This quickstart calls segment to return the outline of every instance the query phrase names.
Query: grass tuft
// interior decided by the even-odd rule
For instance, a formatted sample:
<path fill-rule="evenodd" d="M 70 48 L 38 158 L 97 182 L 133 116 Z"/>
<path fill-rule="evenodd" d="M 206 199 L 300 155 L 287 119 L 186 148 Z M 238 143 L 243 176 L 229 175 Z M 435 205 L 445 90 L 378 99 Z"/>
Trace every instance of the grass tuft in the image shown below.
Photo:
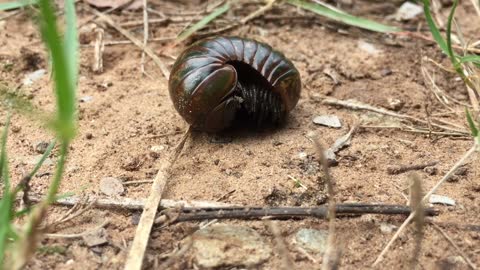
<path fill-rule="evenodd" d="M 377 32 L 397 32 L 401 30 L 396 27 L 385 25 L 377 22 L 362 18 L 354 16 L 334 8 L 327 6 L 301 0 L 287 0 L 286 2 L 290 4 L 310 11 L 333 20 L 334 20 L 353 26 Z"/>
<path fill-rule="evenodd" d="M 176 40 L 177 44 L 178 43 L 186 39 L 192 35 L 192 34 L 206 26 L 209 23 L 219 16 L 223 14 L 229 10 L 230 9 L 230 5 L 227 1 L 227 3 L 218 8 L 214 10 L 209 14 L 193 25 L 180 34 L 179 35 Z"/>

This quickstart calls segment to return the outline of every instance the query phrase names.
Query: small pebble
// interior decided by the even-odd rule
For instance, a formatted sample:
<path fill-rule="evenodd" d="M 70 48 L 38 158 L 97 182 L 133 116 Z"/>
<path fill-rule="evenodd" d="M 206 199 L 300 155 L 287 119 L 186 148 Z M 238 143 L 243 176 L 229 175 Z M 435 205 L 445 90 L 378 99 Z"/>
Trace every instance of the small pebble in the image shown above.
<path fill-rule="evenodd" d="M 35 147 L 35 151 L 40 154 L 46 153 L 45 152 L 47 149 L 49 145 L 49 143 L 44 141 L 40 141 L 42 142 L 38 142 Z"/>
<path fill-rule="evenodd" d="M 438 171 L 438 169 L 437 168 L 432 166 L 433 167 L 426 167 L 422 170 L 426 173 L 430 175 L 436 175 Z"/>
<path fill-rule="evenodd" d="M 88 247 L 93 247 L 101 245 L 108 243 L 107 236 L 107 231 L 103 228 L 100 229 L 93 232 L 82 236 L 82 237 L 84 241 Z"/>
<path fill-rule="evenodd" d="M 272 249 L 258 232 L 248 227 L 236 225 L 216 224 L 196 231 L 192 236 L 193 242 L 191 248 L 195 262 L 201 269 L 208 268 L 208 269 L 222 267 L 222 269 L 231 269 L 233 265 L 237 270 L 238 266 L 243 266 L 249 269 L 258 269 L 257 265 L 269 259 L 272 253 Z"/>
<path fill-rule="evenodd" d="M 122 181 L 116 178 L 112 177 L 105 177 L 100 180 L 100 188 L 101 192 L 108 196 L 118 196 L 124 193 L 125 190 Z"/>
<path fill-rule="evenodd" d="M 17 133 L 21 131 L 21 126 L 16 125 L 12 125 L 11 127 L 11 131 L 14 133 Z"/>
<path fill-rule="evenodd" d="M 161 157 L 161 155 L 164 151 L 165 150 L 165 146 L 163 145 L 155 145 L 150 148 L 150 152 L 149 154 L 152 158 L 156 159 L 160 157 Z"/>
<path fill-rule="evenodd" d="M 93 138 L 93 137 L 92 133 L 87 133 L 85 136 L 85 138 L 89 140 Z"/>
<path fill-rule="evenodd" d="M 381 233 L 382 232 L 388 234 L 392 233 L 393 231 L 397 229 L 397 226 L 392 224 L 385 223 L 381 223 L 380 226 Z"/>
<path fill-rule="evenodd" d="M 93 100 L 93 97 L 91 96 L 85 96 L 81 98 L 80 97 L 80 102 L 85 103 L 89 102 Z"/>
<path fill-rule="evenodd" d="M 334 128 L 341 128 L 342 126 L 342 125 L 338 117 L 334 115 L 319 115 L 321 116 L 316 116 L 313 120 L 314 123 L 316 124 Z"/>
<path fill-rule="evenodd" d="M 452 199 L 446 196 L 439 195 L 433 194 L 432 194 L 429 199 L 429 202 L 432 204 L 441 204 L 451 206 L 455 206 L 455 200 Z"/>
<path fill-rule="evenodd" d="M 390 75 L 394 72 L 389 68 L 383 68 L 380 72 L 381 76 L 385 77 Z"/>
<path fill-rule="evenodd" d="M 304 229 L 300 229 L 295 235 L 295 243 L 301 247 L 311 252 L 320 254 L 326 251 L 327 243 L 328 231 L 324 230 Z"/>

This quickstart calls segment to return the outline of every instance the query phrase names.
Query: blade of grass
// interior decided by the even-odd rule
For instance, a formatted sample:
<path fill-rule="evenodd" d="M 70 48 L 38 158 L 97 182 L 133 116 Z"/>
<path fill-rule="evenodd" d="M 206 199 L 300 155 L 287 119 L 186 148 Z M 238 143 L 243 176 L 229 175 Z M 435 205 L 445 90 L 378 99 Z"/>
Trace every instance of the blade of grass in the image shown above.
<path fill-rule="evenodd" d="M 66 0 L 65 3 L 66 30 L 64 38 L 65 58 L 68 58 L 67 64 L 69 67 L 68 71 L 70 76 L 72 79 L 72 84 L 71 89 L 75 89 L 77 83 L 78 65 L 78 38 L 76 22 L 75 4 L 75 0 Z"/>
<path fill-rule="evenodd" d="M 451 9 L 450 13 L 448 17 L 447 26 L 446 38 L 447 38 L 446 42 L 447 48 L 447 53 L 454 67 L 459 74 L 463 74 L 463 72 L 460 67 L 460 65 L 456 56 L 453 51 L 452 44 L 451 35 L 452 35 L 451 31 L 453 18 L 458 2 L 459 1 L 455 0 Z"/>
<path fill-rule="evenodd" d="M 313 12 L 325 17 L 338 21 L 342 22 L 349 25 L 365 29 L 377 32 L 397 32 L 401 30 L 395 27 L 386 25 L 372 21 L 367 19 L 361 18 L 351 15 L 347 13 L 341 12 L 336 9 L 331 9 L 325 6 L 314 3 L 302 1 L 303 0 L 287 0 L 287 3 Z"/>
<path fill-rule="evenodd" d="M 10 120 L 10 114 L 8 114 L 7 121 L 2 135 L 1 142 L 0 165 L 0 173 L 2 182 L 4 187 L 3 196 L 0 201 L 0 221 L 2 225 L 0 228 L 0 268 L 3 268 L 4 264 L 7 243 L 8 237 L 11 233 L 12 208 L 13 204 L 13 197 L 10 191 L 10 182 L 8 168 L 8 162 L 6 149 L 6 145 Z"/>
<path fill-rule="evenodd" d="M 475 124 L 475 123 L 468 109 L 466 107 L 465 111 L 466 110 L 467 121 L 468 123 L 473 137 L 478 137 L 479 135 L 479 131 Z"/>
<path fill-rule="evenodd" d="M 24 189 L 25 185 L 28 185 L 28 182 L 32 179 L 41 167 L 46 159 L 50 154 L 54 147 L 57 141 L 53 140 L 48 146 L 46 150 L 43 154 L 39 161 L 36 164 L 34 168 L 24 179 L 28 179 L 26 181 L 27 183 L 21 183 L 25 180 L 20 181 L 20 182 L 17 186 L 14 191 L 14 197 L 20 190 Z"/>
<path fill-rule="evenodd" d="M 177 37 L 176 42 L 178 43 L 186 39 L 192 35 L 194 33 L 205 26 L 210 22 L 230 9 L 230 5 L 227 1 L 227 3 L 220 7 L 214 10 L 209 14 L 193 25 L 183 32 Z"/>
<path fill-rule="evenodd" d="M 460 63 L 464 63 L 469 62 L 476 64 L 480 64 L 480 55 L 467 55 L 465 56 L 461 56 L 459 60 Z"/>
<path fill-rule="evenodd" d="M 37 2 L 37 0 L 24 0 L 22 1 L 17 1 L 2 3 L 0 3 L 0 11 L 4 11 L 21 8 L 29 5 L 36 4 Z"/>
<path fill-rule="evenodd" d="M 430 11 L 430 1 L 428 0 L 423 0 L 424 8 L 424 12 L 426 19 L 426 20 L 434 39 L 440 47 L 442 51 L 443 52 L 448 55 L 448 50 L 446 41 L 445 41 L 435 23 L 433 19 L 432 15 Z"/>
<path fill-rule="evenodd" d="M 75 133 L 75 87 L 74 79 L 70 75 L 75 69 L 70 70 L 70 65 L 67 61 L 67 56 L 64 49 L 64 45 L 61 41 L 58 29 L 56 23 L 56 16 L 50 0 L 40 0 L 39 5 L 42 17 L 41 29 L 44 41 L 49 49 L 54 69 L 55 92 L 57 99 L 57 121 L 56 126 L 59 137 L 64 141 L 69 141 L 74 137 Z M 68 59 L 76 57 L 76 53 L 68 56 Z M 71 18 L 70 20 L 76 20 Z"/>

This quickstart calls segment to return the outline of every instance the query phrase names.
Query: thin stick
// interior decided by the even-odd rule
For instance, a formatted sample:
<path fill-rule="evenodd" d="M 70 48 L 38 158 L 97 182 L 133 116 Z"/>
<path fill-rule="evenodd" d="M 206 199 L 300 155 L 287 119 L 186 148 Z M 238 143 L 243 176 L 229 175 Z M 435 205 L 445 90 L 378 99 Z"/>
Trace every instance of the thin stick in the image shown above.
<path fill-rule="evenodd" d="M 416 229 L 415 236 L 415 247 L 413 252 L 413 256 L 411 261 L 411 265 L 410 269 L 417 269 L 419 262 L 419 257 L 421 250 L 422 246 L 422 242 L 424 235 L 424 228 L 425 220 L 424 209 L 422 201 L 422 189 L 420 177 L 416 173 L 412 173 L 409 177 L 411 181 L 410 196 L 410 204 L 413 212 L 415 212 L 415 225 Z"/>
<path fill-rule="evenodd" d="M 100 19 L 104 21 L 134 43 L 138 47 L 142 49 L 155 63 L 160 69 L 162 73 L 167 80 L 169 79 L 169 72 L 166 66 L 162 61 L 148 46 L 144 46 L 142 42 L 136 38 L 127 30 L 121 27 L 114 22 L 112 18 L 94 9 L 88 8 L 91 12 L 98 16 Z"/>
<path fill-rule="evenodd" d="M 441 229 L 438 225 L 432 222 L 432 226 L 449 242 L 456 250 L 461 257 L 465 260 L 471 269 L 477 269 L 476 265 L 472 262 L 460 248 L 455 243 L 446 233 L 445 231 Z"/>
<path fill-rule="evenodd" d="M 186 141 L 190 134 L 190 127 L 185 133 L 183 137 L 175 149 L 171 159 L 168 160 L 161 165 L 152 185 L 151 190 L 143 211 L 136 231 L 134 240 L 130 249 L 125 266 L 124 270 L 141 270 L 144 256 L 150 236 L 151 229 L 154 222 L 156 213 L 169 178 L 170 170 L 171 166 L 175 163 Z"/>
<path fill-rule="evenodd" d="M 241 20 L 241 23 L 244 24 L 253 19 L 263 14 L 272 8 L 276 0 L 267 0 L 267 1 L 266 5 L 263 6 L 254 12 L 245 17 Z"/>
<path fill-rule="evenodd" d="M 418 118 L 412 116 L 401 114 L 396 113 L 382 108 L 379 108 L 353 100 L 340 100 L 333 98 L 325 98 L 322 102 L 323 104 L 332 105 L 337 105 L 345 107 L 350 109 L 357 110 L 365 110 L 374 112 L 386 115 L 393 117 L 407 120 L 428 125 L 428 121 L 422 120 Z M 432 123 L 432 126 L 445 130 L 454 132 L 462 134 L 470 134 L 465 130 L 461 130 L 434 123 Z"/>
<path fill-rule="evenodd" d="M 149 33 L 148 12 L 147 9 L 147 0 L 143 0 L 143 24 L 144 28 L 143 35 L 143 45 L 145 49 L 147 46 L 148 39 Z M 145 50 L 142 51 L 141 60 L 141 70 L 142 74 L 146 74 L 145 69 Z"/>
<path fill-rule="evenodd" d="M 220 219 L 263 219 L 268 218 L 273 219 L 306 218 L 311 217 L 323 219 L 327 217 L 328 210 L 328 206 L 306 207 L 251 207 L 253 206 L 218 208 L 214 209 L 210 208 L 189 208 L 166 210 L 155 220 L 155 224 L 172 224 L 181 222 Z M 393 215 L 407 215 L 411 213 L 411 208 L 400 205 L 366 204 L 336 204 L 335 209 L 336 215 L 353 215 L 370 214 Z M 430 216 L 438 214 L 437 210 L 430 208 L 426 208 L 425 213 Z"/>
<path fill-rule="evenodd" d="M 335 246 L 335 229 L 336 207 L 334 185 L 333 181 L 331 177 L 329 169 L 329 165 L 324 153 L 324 150 L 317 137 L 314 141 L 324 174 L 328 195 L 328 213 L 329 229 L 327 243 L 327 247 L 325 252 L 323 256 L 322 266 L 322 270 L 334 269 L 334 264 L 337 260 L 333 255 L 337 253 Z"/>
<path fill-rule="evenodd" d="M 109 222 L 109 220 L 105 220 L 104 222 L 92 229 L 87 230 L 81 233 L 73 234 L 44 234 L 45 237 L 50 238 L 65 238 L 69 239 L 80 238 L 84 236 L 95 232 L 102 228 L 104 228 Z"/>
<path fill-rule="evenodd" d="M 102 28 L 96 27 L 95 31 L 97 35 L 94 47 L 94 64 L 92 68 L 92 70 L 96 73 L 102 73 L 103 71 L 103 54 L 105 45 L 104 42 L 104 31 Z"/>
<path fill-rule="evenodd" d="M 145 205 L 145 200 L 138 199 L 124 198 L 120 199 L 110 198 L 96 198 L 90 199 L 92 202 L 92 207 L 112 209 L 144 210 Z M 170 208 L 196 207 L 205 208 L 218 208 L 233 207 L 237 205 L 218 202 L 191 200 L 193 201 L 178 200 L 162 199 L 160 202 L 158 207 L 163 209 Z M 53 203 L 57 205 L 70 206 L 74 206 L 84 201 L 80 198 L 75 196 L 70 197 L 57 200 Z M 41 201 L 41 197 L 37 195 L 31 195 L 30 198 L 31 202 L 37 203 Z M 151 184 L 154 181 L 149 180 Z"/>
<path fill-rule="evenodd" d="M 471 155 L 477 151 L 478 143 L 475 139 L 473 147 L 467 151 L 453 166 L 438 182 L 422 199 L 422 203 L 425 203 L 429 198 L 440 186 L 444 182 L 452 176 L 457 169 L 463 165 L 463 164 Z M 414 217 L 416 213 L 413 211 L 399 228 L 385 247 L 377 257 L 372 266 L 376 266 L 382 259 L 393 243 L 408 224 Z"/>
<path fill-rule="evenodd" d="M 421 170 L 427 167 L 436 166 L 434 165 L 438 164 L 438 161 L 433 161 L 426 163 L 422 164 L 406 165 L 397 165 L 387 166 L 387 173 L 392 175 L 395 174 L 400 174 L 408 171 L 417 170 Z"/>

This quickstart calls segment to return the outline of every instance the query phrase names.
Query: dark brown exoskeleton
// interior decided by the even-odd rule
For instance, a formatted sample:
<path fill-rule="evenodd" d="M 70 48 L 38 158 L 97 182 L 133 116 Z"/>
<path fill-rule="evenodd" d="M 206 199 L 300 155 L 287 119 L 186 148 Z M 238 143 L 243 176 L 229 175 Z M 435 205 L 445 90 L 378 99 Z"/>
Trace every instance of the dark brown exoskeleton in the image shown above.
<path fill-rule="evenodd" d="M 258 125 L 267 123 L 278 124 L 283 122 L 287 115 L 296 105 L 300 97 L 301 85 L 299 72 L 285 56 L 268 45 L 254 40 L 234 37 L 218 37 L 210 39 L 199 41 L 188 48 L 178 57 L 172 69 L 169 81 L 169 89 L 170 95 L 176 109 L 187 122 L 197 129 L 212 132 L 220 131 L 232 125 L 235 120 L 241 118 L 253 121 Z"/>

